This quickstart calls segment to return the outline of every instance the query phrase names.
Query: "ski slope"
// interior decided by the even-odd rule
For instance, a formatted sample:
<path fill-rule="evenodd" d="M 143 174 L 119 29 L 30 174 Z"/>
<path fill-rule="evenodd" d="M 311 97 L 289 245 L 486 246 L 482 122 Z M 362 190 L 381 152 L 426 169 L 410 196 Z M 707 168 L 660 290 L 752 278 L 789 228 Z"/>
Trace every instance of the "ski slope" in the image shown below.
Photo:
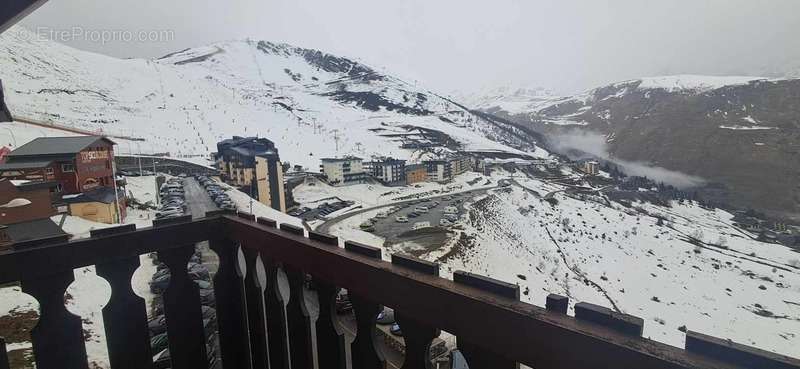
<path fill-rule="evenodd" d="M 342 58 L 289 45 L 249 40 L 227 42 L 178 52 L 156 60 L 132 59 L 123 60 L 77 50 L 53 42 L 37 41 L 35 37 L 25 37 L 26 29 L 18 27 L 0 37 L 0 77 L 4 82 L 7 103 L 14 116 L 45 122 L 51 122 L 104 134 L 146 138 L 145 142 L 118 140 L 118 153 L 167 153 L 173 156 L 204 155 L 216 151 L 216 142 L 234 135 L 267 137 L 275 142 L 284 161 L 316 170 L 321 157 L 351 155 L 364 157 L 385 156 L 416 160 L 425 155 L 435 155 L 454 150 L 500 152 L 521 155 L 548 156 L 547 152 L 537 148 L 524 152 L 501 144 L 502 136 L 492 126 L 460 106 L 427 90 L 416 88 L 396 78 L 379 74 L 367 66 Z M 419 128 L 444 132 L 458 143 L 458 147 L 443 148 L 438 152 L 419 152 L 399 148 L 405 137 L 419 137 Z M 4 133 L 2 144 L 20 146 L 26 139 L 7 139 Z"/>

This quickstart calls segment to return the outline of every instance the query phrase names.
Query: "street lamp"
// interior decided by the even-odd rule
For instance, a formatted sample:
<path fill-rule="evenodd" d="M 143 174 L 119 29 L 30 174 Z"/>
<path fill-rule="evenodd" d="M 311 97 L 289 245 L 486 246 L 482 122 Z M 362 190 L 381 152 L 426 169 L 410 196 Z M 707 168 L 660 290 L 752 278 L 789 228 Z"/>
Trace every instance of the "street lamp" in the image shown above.
<path fill-rule="evenodd" d="M 32 203 L 30 200 L 23 198 L 15 198 L 10 201 L 6 204 L 0 205 L 0 208 L 14 208 L 26 206 L 31 204 Z"/>

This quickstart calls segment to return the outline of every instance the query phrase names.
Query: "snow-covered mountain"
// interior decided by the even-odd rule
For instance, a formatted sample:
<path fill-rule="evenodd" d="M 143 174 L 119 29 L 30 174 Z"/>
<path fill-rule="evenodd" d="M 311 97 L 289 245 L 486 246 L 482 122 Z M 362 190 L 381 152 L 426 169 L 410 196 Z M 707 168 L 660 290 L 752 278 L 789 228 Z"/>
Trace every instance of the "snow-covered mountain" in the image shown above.
<path fill-rule="evenodd" d="M 351 154 L 366 157 L 384 155 L 412 159 L 454 150 L 494 152 L 516 155 L 546 156 L 547 152 L 537 148 L 533 139 L 498 122 L 475 115 L 455 102 L 349 59 L 291 45 L 249 40 L 225 42 L 176 52 L 155 60 L 132 59 L 122 60 L 77 50 L 52 42 L 45 42 L 26 36 L 26 31 L 19 27 L 0 36 L 0 77 L 3 81 L 8 105 L 15 117 L 60 124 L 111 135 L 142 137 L 144 142 L 120 140 L 118 152 L 168 153 L 173 156 L 205 155 L 216 150 L 215 142 L 233 135 L 258 135 L 275 141 L 283 160 L 316 169 L 320 157 Z M 438 139 L 439 147 L 432 150 L 401 149 L 401 144 L 409 142 L 426 142 Z M 10 138 L 2 144 L 13 146 Z"/>
<path fill-rule="evenodd" d="M 498 111 L 494 113 L 520 125 L 544 134 L 557 144 L 565 137 L 579 134 L 600 135 L 604 139 L 603 147 L 593 150 L 611 158 L 664 168 L 704 179 L 714 186 L 705 193 L 709 198 L 733 205 L 767 211 L 780 216 L 800 219 L 800 188 L 796 186 L 800 179 L 800 152 L 797 145 L 800 137 L 800 79 L 770 78 L 742 76 L 712 76 L 681 75 L 637 79 L 599 87 L 578 95 L 558 99 L 522 112 Z"/>
<path fill-rule="evenodd" d="M 488 112 L 502 111 L 514 114 L 535 110 L 559 98 L 553 91 L 539 87 L 528 87 L 498 86 L 500 87 L 485 88 L 475 92 L 455 94 L 456 98 L 465 105 L 472 109 L 477 109 Z"/>

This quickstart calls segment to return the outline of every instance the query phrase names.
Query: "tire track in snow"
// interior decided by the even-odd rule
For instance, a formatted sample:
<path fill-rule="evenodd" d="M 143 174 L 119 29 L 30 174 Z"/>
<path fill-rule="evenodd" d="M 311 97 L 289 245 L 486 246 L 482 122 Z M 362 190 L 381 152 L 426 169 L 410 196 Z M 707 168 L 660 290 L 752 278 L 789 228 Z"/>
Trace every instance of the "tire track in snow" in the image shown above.
<path fill-rule="evenodd" d="M 561 256 L 562 260 L 569 270 L 582 278 L 600 292 L 610 303 L 615 311 L 619 313 L 623 313 L 619 308 L 616 303 L 608 294 L 602 286 L 592 280 L 585 274 L 576 267 L 570 264 L 567 260 L 565 254 L 563 250 L 559 244 L 552 235 L 547 226 L 544 227 L 551 241 L 557 247 L 559 255 Z"/>

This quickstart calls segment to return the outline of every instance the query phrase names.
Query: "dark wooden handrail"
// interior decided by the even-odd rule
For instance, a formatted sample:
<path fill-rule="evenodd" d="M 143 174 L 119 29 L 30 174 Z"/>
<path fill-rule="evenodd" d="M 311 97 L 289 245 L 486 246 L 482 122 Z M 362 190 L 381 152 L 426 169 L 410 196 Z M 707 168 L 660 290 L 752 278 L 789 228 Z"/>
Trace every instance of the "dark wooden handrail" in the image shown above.
<path fill-rule="evenodd" d="M 0 251 L 0 284 L 26 279 L 35 279 L 55 272 L 68 271 L 82 267 L 176 247 L 182 244 L 211 240 L 218 237 L 221 224 L 219 216 L 192 221 L 142 229 L 106 236 L 82 239 L 54 244 L 30 247 L 26 245 L 39 243 L 39 239 L 14 245 L 15 250 Z"/>
<path fill-rule="evenodd" d="M 105 265 L 104 278 L 114 277 L 116 287 L 130 275 L 137 256 L 156 251 L 176 274 L 173 290 L 167 289 L 166 310 L 170 338 L 189 330 L 196 337 L 202 321 L 194 285 L 187 283 L 184 264 L 197 242 L 209 240 L 220 257 L 220 272 L 215 279 L 222 360 L 226 369 L 255 365 L 297 368 L 323 354 L 336 364 L 320 363 L 320 368 L 343 366 L 344 345 L 336 328 L 335 317 L 328 309 L 315 325 L 325 333 L 317 336 L 317 344 L 333 345 L 315 350 L 290 345 L 310 345 L 309 325 L 302 303 L 277 307 L 277 269 L 283 269 L 289 276 L 292 294 L 302 293 L 304 283 L 311 283 L 324 298 L 327 310 L 338 288 L 346 288 L 355 306 L 359 329 L 374 327 L 374 309 L 381 304 L 395 309 L 407 340 L 415 347 L 407 353 L 426 356 L 425 346 L 441 329 L 455 335 L 466 356 L 476 367 L 515 367 L 517 362 L 536 368 L 800 368 L 798 360 L 690 332 L 686 350 L 639 337 L 642 322 L 638 318 L 618 315 L 591 304 L 576 304 L 576 317 L 564 315 L 566 298 L 548 295 L 547 309 L 518 301 L 516 286 L 468 273 L 458 273 L 455 281 L 438 277 L 438 265 L 408 257 L 395 256 L 391 262 L 380 259 L 380 250 L 350 242 L 340 248 L 337 238 L 312 233 L 311 239 L 302 236 L 302 230 L 245 214 L 218 214 L 198 220 L 182 219 L 139 230 L 123 228 L 94 232 L 94 238 L 48 244 L 44 240 L 14 245 L 16 250 L 0 253 L 0 283 L 22 281 L 23 287 L 49 299 L 48 310 L 63 311 L 53 299 L 71 281 L 72 269 L 90 265 Z M 368 332 L 360 332 L 352 351 L 354 369 L 386 367 L 374 345 L 363 342 L 373 336 Z M 173 368 L 195 368 L 204 363 L 202 342 L 169 342 L 177 357 L 173 357 Z M 80 368 L 86 352 L 71 355 L 61 349 L 60 356 L 74 364 L 61 366 Z M 103 313 L 107 321 L 117 316 L 139 316 L 118 307 Z M 253 271 L 259 261 L 267 272 L 267 281 L 263 286 Z M 250 270 L 240 270 L 235 258 L 241 246 Z M 424 368 L 427 356 L 408 361 L 404 367 Z M 56 318 L 49 316 L 44 332 L 58 332 Z M 114 347 L 124 347 L 125 336 L 114 335 Z M 40 342 L 54 343 L 45 336 L 33 341 L 35 351 Z M 39 365 L 44 369 L 59 367 L 57 361 Z M 115 264 L 126 268 L 113 274 Z M 276 319 L 287 319 L 285 324 L 274 324 Z M 48 292 L 48 282 L 57 286 Z M 74 323 L 74 318 L 65 314 L 65 318 Z M 123 325 L 130 332 L 135 326 Z M 137 299 L 129 294 L 126 301 Z"/>

